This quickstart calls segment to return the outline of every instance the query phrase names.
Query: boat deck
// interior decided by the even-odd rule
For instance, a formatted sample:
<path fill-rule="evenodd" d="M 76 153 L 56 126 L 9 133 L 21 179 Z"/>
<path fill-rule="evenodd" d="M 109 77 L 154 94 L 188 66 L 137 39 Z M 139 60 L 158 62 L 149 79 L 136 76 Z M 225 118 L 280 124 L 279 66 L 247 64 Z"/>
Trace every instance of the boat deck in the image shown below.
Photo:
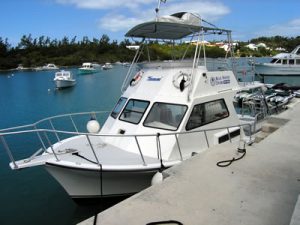
<path fill-rule="evenodd" d="M 156 158 L 148 157 L 144 155 L 142 160 L 142 156 L 138 153 L 128 152 L 123 150 L 115 146 L 106 143 L 99 137 L 95 136 L 91 136 L 90 139 L 91 142 L 96 155 L 103 169 L 113 169 L 111 168 L 120 169 L 125 169 L 130 166 L 136 165 L 137 167 L 152 168 L 160 168 L 160 161 Z M 86 137 L 81 135 L 68 139 L 73 141 L 64 140 L 57 143 L 53 146 L 53 148 L 62 165 L 67 165 L 73 167 L 86 167 L 92 169 L 99 169 L 99 166 L 94 154 Z M 46 152 L 50 154 L 45 154 L 35 157 L 30 160 L 20 160 L 15 162 L 19 168 L 24 168 L 29 167 L 35 165 L 41 165 L 47 162 L 58 164 L 58 162 L 55 157 L 53 153 L 51 148 L 48 148 Z M 145 166 L 143 160 L 146 162 Z M 113 157 L 117 155 L 119 157 Z M 11 162 L 11 168 L 13 165 Z"/>

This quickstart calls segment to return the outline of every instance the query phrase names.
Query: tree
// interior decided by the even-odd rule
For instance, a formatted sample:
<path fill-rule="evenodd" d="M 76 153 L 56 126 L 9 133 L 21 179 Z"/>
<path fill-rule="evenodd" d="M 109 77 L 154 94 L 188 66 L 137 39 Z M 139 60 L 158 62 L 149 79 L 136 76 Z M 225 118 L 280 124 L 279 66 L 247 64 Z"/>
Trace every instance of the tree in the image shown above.
<path fill-rule="evenodd" d="M 8 42 L 7 37 L 4 41 L 0 36 L 0 56 L 4 57 L 5 56 L 6 56 L 10 48 L 10 44 Z"/>

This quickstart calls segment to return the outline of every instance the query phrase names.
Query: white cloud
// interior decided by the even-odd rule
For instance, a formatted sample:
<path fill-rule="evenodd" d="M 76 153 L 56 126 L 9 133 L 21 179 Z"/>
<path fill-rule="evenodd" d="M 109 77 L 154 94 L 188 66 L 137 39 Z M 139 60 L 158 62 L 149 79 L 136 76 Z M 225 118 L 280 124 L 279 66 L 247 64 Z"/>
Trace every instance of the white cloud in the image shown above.
<path fill-rule="evenodd" d="M 157 5 L 157 1 L 153 0 L 55 0 L 57 4 L 73 5 L 78 8 L 108 10 L 113 12 L 108 13 L 98 20 L 98 28 L 105 29 L 111 31 L 123 31 L 141 22 L 155 18 L 155 8 Z M 208 1 L 210 0 L 189 0 L 185 1 L 181 0 L 167 0 L 166 4 L 161 3 L 160 15 L 168 15 L 177 12 L 185 11 L 199 14 L 203 19 L 213 22 L 230 12 L 229 8 L 223 4 L 220 0 Z"/>
<path fill-rule="evenodd" d="M 161 4 L 160 15 L 168 15 L 177 12 L 185 11 L 199 14 L 203 19 L 213 22 L 217 20 L 230 12 L 229 8 L 219 2 L 188 0 L 190 1 L 179 1 L 171 0 L 166 4 Z M 100 19 L 98 24 L 100 28 L 103 28 L 111 31 L 115 31 L 126 30 L 136 24 L 150 19 L 154 19 L 155 15 L 154 9 L 156 5 L 151 4 L 153 6 L 146 10 L 140 7 L 137 11 L 132 11 L 130 16 L 126 16 L 121 14 L 110 14 L 105 16 Z"/>
<path fill-rule="evenodd" d="M 127 30 L 137 24 L 143 22 L 143 20 L 136 18 L 130 17 L 132 18 L 126 18 L 125 16 L 121 15 L 108 15 L 104 17 L 103 17 L 100 19 L 98 24 L 99 28 L 103 28 L 114 32 L 122 30 Z"/>
<path fill-rule="evenodd" d="M 78 8 L 93 9 L 111 9 L 124 7 L 133 9 L 139 7 L 137 6 L 148 4 L 153 2 L 153 0 L 55 0 L 56 3 L 68 5 L 74 5 Z"/>
<path fill-rule="evenodd" d="M 163 7 L 161 12 L 165 14 L 172 14 L 172 13 L 184 11 L 196 13 L 200 15 L 204 19 L 212 22 L 217 20 L 221 17 L 229 13 L 230 13 L 230 9 L 222 3 L 219 1 L 214 1 L 200 0 L 196 1 L 194 0 L 191 0 L 187 1 L 169 1 L 173 3 L 174 4 L 167 5 Z"/>
<path fill-rule="evenodd" d="M 264 30 L 257 33 L 258 36 L 274 36 L 278 35 L 283 36 L 297 36 L 299 35 L 300 25 L 300 18 L 298 18 L 287 22 L 288 23 L 274 25 Z"/>

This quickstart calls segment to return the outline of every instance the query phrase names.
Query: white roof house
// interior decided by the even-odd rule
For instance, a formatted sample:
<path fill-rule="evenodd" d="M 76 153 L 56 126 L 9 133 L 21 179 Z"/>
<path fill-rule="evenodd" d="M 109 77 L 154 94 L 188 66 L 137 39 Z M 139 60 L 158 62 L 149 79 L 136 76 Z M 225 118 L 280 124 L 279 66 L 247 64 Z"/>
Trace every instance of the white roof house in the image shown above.
<path fill-rule="evenodd" d="M 249 43 L 251 44 L 246 45 L 246 47 L 252 50 L 257 50 L 258 48 L 255 44 Z"/>
<path fill-rule="evenodd" d="M 257 47 L 266 48 L 267 48 L 266 44 L 262 43 L 260 43 L 256 45 Z"/>

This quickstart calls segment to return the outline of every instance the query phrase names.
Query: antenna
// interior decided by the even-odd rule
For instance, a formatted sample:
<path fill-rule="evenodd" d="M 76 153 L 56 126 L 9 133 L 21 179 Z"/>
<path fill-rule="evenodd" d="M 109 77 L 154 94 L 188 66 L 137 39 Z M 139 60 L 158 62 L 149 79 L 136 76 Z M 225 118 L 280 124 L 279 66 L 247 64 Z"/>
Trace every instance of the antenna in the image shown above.
<path fill-rule="evenodd" d="M 155 8 L 156 16 L 156 21 L 158 19 L 160 6 L 161 4 L 161 2 L 166 3 L 166 0 L 158 0 L 158 5 L 156 9 Z"/>

